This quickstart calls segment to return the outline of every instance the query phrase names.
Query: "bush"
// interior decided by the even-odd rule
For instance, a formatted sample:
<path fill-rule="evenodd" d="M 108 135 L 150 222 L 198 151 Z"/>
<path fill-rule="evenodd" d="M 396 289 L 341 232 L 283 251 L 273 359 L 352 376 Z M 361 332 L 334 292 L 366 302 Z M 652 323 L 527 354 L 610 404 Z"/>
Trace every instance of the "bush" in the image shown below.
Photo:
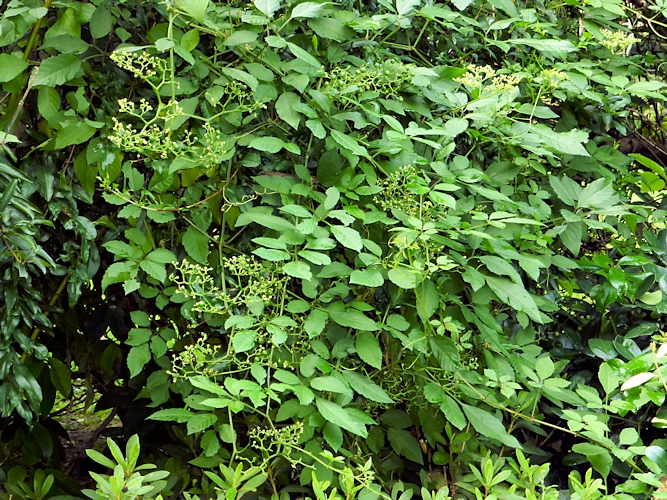
<path fill-rule="evenodd" d="M 52 411 L 57 392 L 69 399 L 73 377 L 101 396 L 96 408 L 116 408 L 126 436 L 140 434 L 146 461 L 163 471 L 135 476 L 140 444 L 134 437 L 124 458 L 116 444 L 108 445 L 116 462 L 97 453 L 90 456 L 115 474 L 94 476 L 99 489 L 89 497 L 239 498 L 245 494 L 281 500 L 296 497 L 409 500 L 412 495 L 437 498 L 555 498 L 562 489 L 574 498 L 639 498 L 663 487 L 667 458 L 660 430 L 665 423 L 664 338 L 666 235 L 663 199 L 666 177 L 659 150 L 626 146 L 644 134 L 644 141 L 661 140 L 663 91 L 661 58 L 654 55 L 644 31 L 661 29 L 648 14 L 663 7 L 644 4 L 638 12 L 618 1 L 561 3 L 453 0 L 451 5 L 417 1 L 317 3 L 257 0 L 252 4 L 216 4 L 204 1 L 58 3 L 53 7 L 12 0 L 0 19 L 0 80 L 6 93 L 0 130 L 6 130 L 0 167 L 2 227 L 2 432 L 6 491 L 32 491 L 32 499 L 81 494 L 58 469 L 64 457 Z M 638 15 L 644 24 L 625 26 Z"/>

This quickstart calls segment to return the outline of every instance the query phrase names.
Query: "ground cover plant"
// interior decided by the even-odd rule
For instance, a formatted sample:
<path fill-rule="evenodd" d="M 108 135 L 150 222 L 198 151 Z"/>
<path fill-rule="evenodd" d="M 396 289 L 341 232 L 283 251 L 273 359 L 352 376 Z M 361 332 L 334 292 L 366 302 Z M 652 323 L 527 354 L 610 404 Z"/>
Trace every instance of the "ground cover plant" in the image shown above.
<path fill-rule="evenodd" d="M 465 498 L 628 499 L 664 496 L 667 456 L 665 437 L 667 242 L 663 196 L 665 191 L 663 3 L 607 1 L 528 2 L 500 0 L 312 2 L 266 0 L 234 4 L 206 0 L 95 2 L 10 0 L 0 14 L 0 185 L 0 333 L 0 497 L 43 499 L 225 498 L 390 500 Z M 123 424 L 106 446 L 64 468 L 66 432 L 57 421 L 66 401 L 108 412 L 96 436 L 117 416 Z"/>

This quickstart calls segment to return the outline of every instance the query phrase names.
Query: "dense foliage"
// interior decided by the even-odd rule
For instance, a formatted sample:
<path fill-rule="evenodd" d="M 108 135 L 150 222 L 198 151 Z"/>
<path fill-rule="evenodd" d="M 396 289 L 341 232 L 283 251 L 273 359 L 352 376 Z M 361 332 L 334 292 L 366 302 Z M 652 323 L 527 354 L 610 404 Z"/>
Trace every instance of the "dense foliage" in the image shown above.
<path fill-rule="evenodd" d="M 667 476 L 666 396 L 667 233 L 663 197 L 667 180 L 664 123 L 663 4 L 609 0 L 529 2 L 507 0 L 286 2 L 214 3 L 208 0 L 140 1 L 9 0 L 0 16 L 0 148 L 0 342 L 0 498 L 120 499 L 149 498 L 375 499 L 518 498 L 659 498 Z M 105 453 L 89 450 L 90 460 L 63 469 L 65 432 L 52 416 L 56 397 L 72 399 L 72 384 L 86 387 L 86 402 L 121 417 L 126 452 L 110 439 Z M 93 485 L 82 490 L 76 470 L 92 471 Z"/>

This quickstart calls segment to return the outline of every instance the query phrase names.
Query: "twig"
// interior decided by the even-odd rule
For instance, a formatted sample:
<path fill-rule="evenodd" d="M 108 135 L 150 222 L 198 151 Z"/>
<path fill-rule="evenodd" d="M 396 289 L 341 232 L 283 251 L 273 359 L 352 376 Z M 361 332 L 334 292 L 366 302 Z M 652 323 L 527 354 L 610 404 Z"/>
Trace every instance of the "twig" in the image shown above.
<path fill-rule="evenodd" d="M 32 76 L 24 93 L 21 99 L 5 133 L 5 135 L 0 143 L 0 148 L 3 147 L 21 110 L 24 104 L 28 94 L 32 87 L 39 71 L 39 67 L 36 67 L 33 72 Z"/>

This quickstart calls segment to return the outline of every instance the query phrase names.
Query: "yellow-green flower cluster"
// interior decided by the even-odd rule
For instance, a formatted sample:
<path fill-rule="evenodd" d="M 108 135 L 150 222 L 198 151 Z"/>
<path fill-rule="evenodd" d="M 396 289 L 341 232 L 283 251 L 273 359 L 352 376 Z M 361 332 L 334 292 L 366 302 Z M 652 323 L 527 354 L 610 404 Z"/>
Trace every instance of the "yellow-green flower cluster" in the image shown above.
<path fill-rule="evenodd" d="M 167 373 L 172 376 L 174 383 L 179 378 L 186 378 L 191 375 L 196 374 L 207 376 L 212 376 L 216 373 L 213 367 L 219 363 L 220 355 L 220 346 L 207 343 L 207 337 L 204 335 L 197 339 L 195 343 L 191 344 L 186 344 L 183 351 L 173 355 L 172 362 L 172 369 Z"/>
<path fill-rule="evenodd" d="M 156 125 L 152 125 L 139 131 L 129 124 L 119 121 L 116 117 L 112 117 L 114 124 L 112 128 L 112 133 L 107 137 L 117 148 L 123 151 L 140 153 L 146 156 L 158 156 L 162 158 L 166 158 L 170 152 L 175 152 L 177 148 L 175 143 L 167 136 L 161 128 Z"/>
<path fill-rule="evenodd" d="M 492 78 L 490 85 L 486 85 L 485 90 L 493 92 L 504 92 L 514 90 L 523 78 L 523 77 L 515 75 L 504 74 L 500 74 Z"/>
<path fill-rule="evenodd" d="M 241 255 L 223 259 L 223 265 L 228 272 L 240 278 L 247 278 L 247 283 L 241 286 L 239 292 L 235 297 L 235 301 L 240 303 L 244 302 L 247 297 L 253 296 L 258 297 L 265 302 L 269 301 L 279 293 L 281 292 L 288 279 L 277 266 L 270 264 L 266 267 L 259 261 L 244 255 Z"/>
<path fill-rule="evenodd" d="M 472 65 L 467 65 L 467 73 L 459 77 L 452 79 L 457 82 L 472 88 L 477 88 L 481 86 L 483 82 L 495 76 L 497 72 L 489 65 L 482 66 Z"/>
<path fill-rule="evenodd" d="M 159 74 L 162 78 L 167 68 L 167 62 L 162 59 L 148 55 L 146 51 L 138 52 L 133 52 L 120 50 L 112 53 L 110 57 L 113 62 L 121 68 L 129 72 L 139 79 L 147 80 Z"/>
<path fill-rule="evenodd" d="M 357 68 L 351 67 L 336 67 L 325 76 L 329 81 L 329 91 L 332 95 L 347 94 L 356 94 L 371 91 L 377 92 L 386 98 L 397 98 L 401 86 L 413 78 L 413 67 L 391 59 L 383 62 L 363 65 Z"/>
<path fill-rule="evenodd" d="M 410 191 L 409 186 L 412 181 L 415 180 L 419 170 L 415 166 L 409 165 L 389 175 L 383 180 L 378 181 L 378 184 L 385 188 L 379 195 L 375 196 L 375 202 L 384 210 L 388 211 L 392 209 L 397 209 L 409 216 L 417 218 L 429 218 L 429 211 L 432 206 L 431 201 L 423 201 L 416 195 Z"/>
<path fill-rule="evenodd" d="M 276 445 L 293 446 L 297 445 L 303 433 L 304 427 L 303 423 L 299 421 L 294 424 L 279 428 L 265 428 L 255 427 L 249 430 L 248 434 L 252 441 L 251 445 L 257 449 L 263 450 L 267 450 Z"/>
<path fill-rule="evenodd" d="M 608 29 L 604 28 L 600 30 L 604 38 L 600 43 L 605 47 L 615 54 L 626 50 L 632 44 L 636 43 L 636 40 L 632 34 L 628 34 L 622 31 L 618 31 L 614 32 Z"/>
<path fill-rule="evenodd" d="M 558 70 L 554 68 L 549 68 L 551 69 L 546 69 L 541 72 L 537 80 L 541 80 L 543 84 L 550 88 L 557 88 L 560 84 L 560 83 L 569 79 L 567 73 Z"/>

